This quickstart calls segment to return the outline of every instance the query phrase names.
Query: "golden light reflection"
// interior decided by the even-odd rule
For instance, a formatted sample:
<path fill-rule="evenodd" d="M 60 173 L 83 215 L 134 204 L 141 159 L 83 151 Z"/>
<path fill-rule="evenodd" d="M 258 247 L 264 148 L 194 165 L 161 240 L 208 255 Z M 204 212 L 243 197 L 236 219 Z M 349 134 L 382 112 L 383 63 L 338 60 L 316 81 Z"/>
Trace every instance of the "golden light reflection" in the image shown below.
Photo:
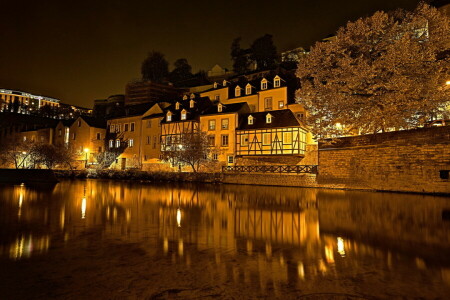
<path fill-rule="evenodd" d="M 86 218 L 86 197 L 84 197 L 82 198 L 81 211 L 81 218 L 84 219 Z"/>
<path fill-rule="evenodd" d="M 168 239 L 169 238 L 165 237 L 163 242 L 163 246 L 164 254 L 167 254 L 168 252 Z"/>
<path fill-rule="evenodd" d="M 176 212 L 176 216 L 177 224 L 178 227 L 181 227 L 181 211 L 179 207 Z"/>
<path fill-rule="evenodd" d="M 60 226 L 61 230 L 63 230 L 65 225 L 65 207 L 64 205 L 61 209 L 60 214 Z"/>
<path fill-rule="evenodd" d="M 338 253 L 342 256 L 340 257 L 345 257 L 346 255 L 345 249 L 344 242 L 343 238 L 339 237 L 337 239 L 337 249 Z"/>
<path fill-rule="evenodd" d="M 183 240 L 181 239 L 179 239 L 178 244 L 178 252 L 179 256 L 183 256 L 184 252 L 184 247 Z"/>
<path fill-rule="evenodd" d="M 27 237 L 22 235 L 16 239 L 14 243 L 10 245 L 10 257 L 15 260 L 18 260 L 22 258 L 26 258 L 30 257 L 33 252 L 41 253 L 45 252 L 49 249 L 50 241 L 50 237 L 48 236 L 41 237 L 34 240 L 31 234 Z"/>
<path fill-rule="evenodd" d="M 297 270 L 299 278 L 304 279 L 305 277 L 304 266 L 302 262 L 299 262 L 297 268 Z"/>
<path fill-rule="evenodd" d="M 334 261 L 333 247 L 331 245 L 327 245 L 326 247 L 325 245 L 325 255 L 327 263 L 334 263 L 335 259 Z"/>

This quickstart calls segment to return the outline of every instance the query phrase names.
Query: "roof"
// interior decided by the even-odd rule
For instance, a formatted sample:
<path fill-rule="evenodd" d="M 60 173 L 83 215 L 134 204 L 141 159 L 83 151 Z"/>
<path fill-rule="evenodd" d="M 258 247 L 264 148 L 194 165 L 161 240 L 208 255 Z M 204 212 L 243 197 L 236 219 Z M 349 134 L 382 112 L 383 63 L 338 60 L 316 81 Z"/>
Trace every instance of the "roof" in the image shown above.
<path fill-rule="evenodd" d="M 215 105 L 208 108 L 205 111 L 202 115 L 211 115 L 220 114 L 235 113 L 241 110 L 243 107 L 248 106 L 247 102 L 240 102 L 238 103 L 226 104 L 222 104 L 222 112 L 218 112 L 218 105 Z"/>
<path fill-rule="evenodd" d="M 61 121 L 63 125 L 63 126 L 67 127 L 70 127 L 75 121 L 75 119 L 63 119 L 65 120 L 61 120 Z"/>
<path fill-rule="evenodd" d="M 171 123 L 179 121 L 183 122 L 184 121 L 197 120 L 201 114 L 202 114 L 209 108 L 213 105 L 209 97 L 197 97 L 193 99 L 195 103 L 193 108 L 190 108 L 190 97 L 186 100 L 180 100 L 164 109 L 164 115 L 166 115 L 169 110 L 172 114 L 172 120 L 169 122 L 167 122 L 166 118 L 163 119 L 161 123 Z M 186 120 L 181 120 L 181 112 L 183 109 L 187 111 Z M 176 103 L 179 103 L 179 109 L 176 109 Z"/>
<path fill-rule="evenodd" d="M 151 119 L 160 117 L 164 117 L 166 115 L 163 113 L 157 113 L 159 114 L 155 114 L 149 115 L 147 116 L 142 118 L 142 120 Z"/>
<path fill-rule="evenodd" d="M 262 112 L 250 113 L 239 116 L 239 123 L 238 130 L 260 129 L 269 128 L 292 127 L 303 127 L 301 123 L 295 116 L 292 111 L 288 109 L 280 110 Z M 266 123 L 266 115 L 270 113 L 272 116 L 272 123 Z M 254 120 L 253 124 L 248 124 L 248 118 L 250 115 L 254 117 Z"/>
<path fill-rule="evenodd" d="M 101 119 L 88 116 L 80 116 L 90 127 L 101 128 L 106 128 L 106 119 Z"/>

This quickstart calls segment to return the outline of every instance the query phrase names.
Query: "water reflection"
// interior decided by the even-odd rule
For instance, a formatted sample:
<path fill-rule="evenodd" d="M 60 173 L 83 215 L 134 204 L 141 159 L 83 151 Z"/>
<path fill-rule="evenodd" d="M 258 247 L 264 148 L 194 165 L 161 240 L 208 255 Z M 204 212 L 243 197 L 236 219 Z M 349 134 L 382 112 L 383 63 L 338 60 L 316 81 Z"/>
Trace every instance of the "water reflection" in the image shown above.
<path fill-rule="evenodd" d="M 395 283 L 407 281 L 412 285 L 420 282 L 429 286 L 450 285 L 450 260 L 447 256 L 450 245 L 450 225 L 442 217 L 442 212 L 450 207 L 449 199 L 426 196 L 366 193 L 287 188 L 208 185 L 148 185 L 90 180 L 59 183 L 52 191 L 33 190 L 23 186 L 1 187 L 0 218 L 0 257 L 16 260 L 47 254 L 50 246 L 67 251 L 72 247 L 84 247 L 83 241 L 91 241 L 90 234 L 96 235 L 94 241 L 119 240 L 123 243 L 137 243 L 151 257 L 163 256 L 174 264 L 182 264 L 188 269 L 200 265 L 208 269 L 210 276 L 220 283 L 243 283 L 258 287 L 261 292 L 281 296 L 287 284 L 292 288 L 311 288 L 326 278 L 338 279 L 366 272 L 375 272 Z"/>

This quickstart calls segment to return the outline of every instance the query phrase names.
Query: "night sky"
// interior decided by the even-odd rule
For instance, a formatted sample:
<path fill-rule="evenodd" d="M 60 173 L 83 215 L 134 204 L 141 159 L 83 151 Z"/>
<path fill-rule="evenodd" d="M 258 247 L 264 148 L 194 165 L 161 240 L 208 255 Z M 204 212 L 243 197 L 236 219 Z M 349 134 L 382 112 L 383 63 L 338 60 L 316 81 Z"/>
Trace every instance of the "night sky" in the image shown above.
<path fill-rule="evenodd" d="M 61 99 L 65 103 L 91 107 L 94 99 L 101 99 L 113 94 L 124 93 L 125 84 L 129 81 L 140 77 L 140 65 L 150 50 L 158 50 L 165 54 L 171 68 L 176 58 L 187 58 L 195 72 L 201 69 L 208 70 L 216 63 L 231 69 L 230 44 L 235 37 L 242 36 L 242 47 L 247 47 L 256 38 L 266 33 L 272 34 L 279 52 L 301 46 L 307 48 L 315 42 L 334 32 L 348 21 L 369 15 L 378 10 L 390 10 L 398 7 L 413 9 L 419 0 L 356 0 L 339 1 L 333 0 L 301 1 L 170 1 L 106 0 L 74 1 L 48 0 L 34 1 L 0 0 L 1 13 L 0 30 L 0 87 L 20 90 Z"/>

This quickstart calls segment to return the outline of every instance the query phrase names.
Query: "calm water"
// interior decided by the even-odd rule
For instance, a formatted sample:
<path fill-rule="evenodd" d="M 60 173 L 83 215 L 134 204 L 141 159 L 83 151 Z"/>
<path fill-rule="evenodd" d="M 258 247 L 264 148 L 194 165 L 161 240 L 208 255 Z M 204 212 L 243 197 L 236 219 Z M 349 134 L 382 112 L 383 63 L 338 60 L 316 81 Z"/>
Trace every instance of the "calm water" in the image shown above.
<path fill-rule="evenodd" d="M 0 299 L 159 299 L 212 298 L 235 299 L 261 298 L 344 299 L 380 299 L 403 298 L 450 299 L 450 198 L 413 195 L 252 186 L 151 184 L 105 181 L 63 181 L 51 189 L 34 189 L 23 186 L 0 186 Z"/>

